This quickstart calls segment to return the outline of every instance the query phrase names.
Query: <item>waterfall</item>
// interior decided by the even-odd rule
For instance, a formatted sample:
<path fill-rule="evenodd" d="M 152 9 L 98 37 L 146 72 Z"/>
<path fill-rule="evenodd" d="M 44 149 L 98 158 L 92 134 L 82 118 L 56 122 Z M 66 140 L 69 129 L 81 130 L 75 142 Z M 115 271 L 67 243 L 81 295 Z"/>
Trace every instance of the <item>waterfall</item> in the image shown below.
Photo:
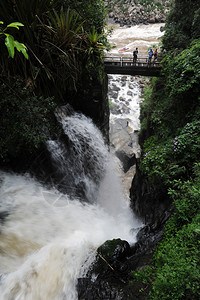
<path fill-rule="evenodd" d="M 75 113 L 70 116 L 66 116 L 66 114 L 62 111 L 57 113 L 59 120 L 68 139 L 67 147 L 63 141 L 57 140 L 51 140 L 47 142 L 47 147 L 51 154 L 53 162 L 56 166 L 57 172 L 61 173 L 61 180 L 62 184 L 65 184 L 65 190 L 70 191 L 70 194 L 83 198 L 84 194 L 85 199 L 91 203 L 95 202 L 97 186 L 104 172 L 106 160 L 108 159 L 108 150 L 104 143 L 102 136 L 97 127 L 93 125 L 91 119 L 85 117 L 84 115 Z M 68 190 L 66 187 L 67 184 Z"/>
<path fill-rule="evenodd" d="M 118 238 L 125 239 L 131 243 L 135 242 L 136 232 L 132 231 L 133 228 L 138 228 L 141 224 L 133 215 L 130 210 L 128 201 L 123 194 L 115 165 L 99 131 L 93 124 L 91 120 L 81 115 L 75 114 L 69 117 L 65 116 L 60 120 L 70 146 L 68 150 L 62 140 L 48 140 L 47 146 L 54 164 L 64 176 L 64 181 L 72 191 L 80 188 L 84 189 L 84 199 L 81 198 L 81 193 L 62 193 L 54 186 L 48 188 L 28 174 L 22 175 L 12 174 L 2 171 L 0 173 L 0 216 L 5 216 L 0 225 L 0 272 L 1 276 L 0 289 L 0 300 L 77 300 L 76 282 L 79 277 L 84 277 L 90 265 L 95 258 L 97 248 L 108 239 Z"/>

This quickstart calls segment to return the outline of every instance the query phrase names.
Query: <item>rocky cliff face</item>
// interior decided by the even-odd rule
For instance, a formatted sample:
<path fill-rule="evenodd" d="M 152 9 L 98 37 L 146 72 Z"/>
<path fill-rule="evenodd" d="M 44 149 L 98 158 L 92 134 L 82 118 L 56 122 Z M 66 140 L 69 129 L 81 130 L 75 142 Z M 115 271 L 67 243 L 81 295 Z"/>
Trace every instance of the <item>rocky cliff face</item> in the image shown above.
<path fill-rule="evenodd" d="M 147 24 L 152 23 L 164 23 L 169 12 L 170 6 L 170 1 L 163 0 L 159 1 L 155 0 L 148 4 L 149 1 L 142 1 L 132 0 L 126 1 L 122 0 L 117 1 L 111 0 L 105 0 L 105 4 L 108 11 L 108 15 L 109 19 L 114 21 L 116 23 L 120 23 L 121 26 L 128 25 L 135 25 L 141 23 Z M 139 4 L 142 3 L 144 4 Z"/>

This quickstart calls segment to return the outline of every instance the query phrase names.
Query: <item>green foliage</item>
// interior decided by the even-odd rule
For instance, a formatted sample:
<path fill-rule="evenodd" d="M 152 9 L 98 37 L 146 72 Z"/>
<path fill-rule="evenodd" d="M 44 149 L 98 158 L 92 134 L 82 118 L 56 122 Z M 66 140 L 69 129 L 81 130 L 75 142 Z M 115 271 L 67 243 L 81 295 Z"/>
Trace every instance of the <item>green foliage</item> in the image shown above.
<path fill-rule="evenodd" d="M 143 149 L 143 158 L 140 165 L 142 172 L 148 175 L 149 179 L 153 178 L 160 181 L 165 184 L 170 186 L 174 179 L 181 177 L 185 177 L 190 175 L 192 171 L 191 165 L 194 161 L 198 161 L 200 158 L 200 123 L 199 119 L 187 124 L 181 129 L 179 135 L 172 138 L 161 140 L 156 136 L 152 136 L 144 142 Z"/>
<path fill-rule="evenodd" d="M 3 0 L 0 3 L 0 17 L 4 22 L 5 16 L 8 20 L 16 18 L 24 24 L 22 33 L 20 37 L 29 50 L 29 62 L 22 62 L 19 56 L 15 57 L 13 64 L 11 65 L 6 62 L 6 53 L 2 52 L 0 60 L 1 70 L 6 73 L 14 75 L 19 74 L 27 78 L 31 77 L 38 92 L 48 96 L 54 95 L 56 100 L 61 103 L 65 101 L 66 93 L 70 97 L 77 92 L 82 77 L 85 70 L 90 71 L 86 66 L 88 63 L 88 53 L 90 53 L 90 47 L 87 34 L 92 31 L 94 24 L 99 36 L 102 34 L 104 22 L 101 20 L 104 16 L 102 0 L 90 1 L 63 1 L 39 0 L 35 1 L 23 0 L 16 0 L 14 7 L 12 0 L 7 1 Z M 97 55 L 98 64 L 99 53 L 95 47 L 95 52 L 93 56 Z M 101 42 L 106 43 L 106 36 L 102 37 Z"/>
<path fill-rule="evenodd" d="M 200 120 L 196 120 L 194 121 L 186 124 L 180 132 L 180 134 L 174 138 L 174 156 L 177 161 L 178 159 L 181 164 L 181 162 L 188 165 L 186 166 L 189 167 L 191 162 L 193 162 L 200 159 Z"/>
<path fill-rule="evenodd" d="M 149 298 L 154 300 L 165 299 L 199 299 L 200 295 L 200 287 L 199 283 L 200 273 L 200 258 L 199 254 L 200 250 L 200 212 L 200 204 L 199 200 L 200 194 L 200 164 L 196 163 L 193 168 L 194 174 L 194 179 L 190 181 L 173 180 L 173 188 L 169 188 L 169 193 L 173 198 L 174 201 L 173 206 L 174 212 L 168 222 L 165 231 L 164 237 L 162 241 L 158 246 L 153 259 L 152 266 L 144 269 L 138 272 L 133 272 L 134 278 L 142 282 L 151 288 L 151 292 Z"/>
<path fill-rule="evenodd" d="M 27 152 L 32 153 L 35 149 L 39 147 L 41 142 L 47 139 L 53 125 L 53 109 L 55 108 L 55 104 L 52 98 L 37 97 L 31 88 L 25 88 L 24 83 L 19 77 L 15 77 L 9 84 L 7 80 L 1 81 L 0 90 L 0 117 L 1 115 L 0 134 L 2 140 L 0 144 L 1 160 L 5 160 L 9 158 L 10 155 L 16 157 L 20 152 L 23 153 Z"/>
<path fill-rule="evenodd" d="M 181 52 L 173 58 L 170 55 L 166 56 L 163 62 L 166 66 L 164 70 L 165 73 L 168 74 L 166 87 L 170 93 L 170 96 L 174 98 L 178 98 L 179 96 L 183 97 L 188 96 L 192 89 L 194 95 L 199 93 L 200 68 L 200 40 L 194 40 L 192 43 L 190 48 L 185 50 Z"/>
<path fill-rule="evenodd" d="M 200 215 L 197 215 L 191 223 L 184 226 L 174 235 L 165 237 L 161 245 L 158 249 L 156 255 L 156 261 L 155 265 L 156 275 L 154 279 L 152 294 L 152 299 L 199 299 L 200 295 L 200 289 L 199 280 L 200 276 L 199 255 L 200 248 L 199 237 L 195 231 L 200 221 Z"/>
<path fill-rule="evenodd" d="M 176 0 L 171 14 L 166 24 L 166 30 L 163 42 L 164 48 L 171 51 L 165 52 L 165 57 L 163 61 L 163 78 L 154 79 L 144 92 L 144 101 L 141 108 L 142 128 L 142 134 L 146 129 L 150 136 L 143 144 L 143 153 L 140 165 L 141 171 L 147 175 L 149 180 L 154 183 L 159 182 L 161 186 L 168 189 L 168 194 L 172 201 L 172 214 L 165 228 L 164 238 L 156 250 L 152 267 L 133 275 L 140 280 L 145 280 L 151 290 L 150 299 L 200 299 L 200 287 L 199 283 L 200 273 L 200 198 L 200 99 L 200 59 L 199 55 L 200 51 L 199 29 L 197 25 L 199 18 L 199 2 L 186 0 L 182 1 Z M 193 37 L 198 38 L 192 41 Z M 183 50 L 184 47 L 189 47 Z"/>
<path fill-rule="evenodd" d="M 165 33 L 162 39 L 163 44 L 163 48 L 167 50 L 172 50 L 176 48 L 181 49 L 187 48 L 187 47 L 194 38 L 200 38 L 199 16 L 200 2 L 198 1 L 184 0 L 182 1 L 178 0 L 173 1 L 173 5 L 169 15 L 166 22 L 165 29 Z"/>
<path fill-rule="evenodd" d="M 200 51 L 200 40 L 194 40 L 190 48 L 186 49 L 175 56 L 174 57 L 170 51 L 163 60 L 163 78 L 159 78 L 153 81 L 151 87 L 147 87 L 147 89 L 144 93 L 144 98 L 145 100 L 141 107 L 142 130 L 145 128 L 146 120 L 143 118 L 148 118 L 148 125 L 153 132 L 161 138 L 165 137 L 178 133 L 178 128 L 183 126 L 194 118 L 194 110 L 197 115 L 199 104 L 199 100 L 200 88 L 199 84 L 200 78 L 200 59 L 199 55 Z"/>
<path fill-rule="evenodd" d="M 104 2 L 103 0 L 86 0 L 88 1 L 82 0 L 75 1 L 73 0 L 57 0 L 55 1 L 54 1 L 56 5 L 61 7 L 62 5 L 65 10 L 66 10 L 70 7 L 72 9 L 76 10 L 83 20 L 87 20 L 84 24 L 84 29 L 87 31 L 92 30 L 90 29 L 94 26 L 99 34 L 100 33 L 102 32 L 105 25 L 105 20 L 106 14 Z"/>
<path fill-rule="evenodd" d="M 199 279 L 200 277 L 200 260 L 199 256 L 200 246 L 200 237 L 198 232 L 200 221 L 200 204 L 199 200 L 200 194 L 200 180 L 199 163 L 194 165 L 194 181 L 184 181 L 176 180 L 172 189 L 169 189 L 169 194 L 174 198 L 174 212 L 167 225 L 164 239 L 157 249 L 155 256 L 155 267 L 154 271 L 156 275 L 154 278 L 153 291 L 153 295 L 152 299 L 159 299 L 159 297 L 163 299 L 199 299 L 200 293 Z"/>
<path fill-rule="evenodd" d="M 10 34 L 6 32 L 8 28 L 15 28 L 19 30 L 19 27 L 24 26 L 22 23 L 18 22 L 14 22 L 7 25 L 6 28 L 1 28 L 1 25 L 5 23 L 2 21 L 0 21 L 0 36 L 5 36 L 5 44 L 7 48 L 9 54 L 11 58 L 14 58 L 15 50 L 16 47 L 17 51 L 22 52 L 22 53 L 27 60 L 28 58 L 27 49 L 25 45 L 22 43 L 21 43 L 14 39 L 14 37 Z"/>
<path fill-rule="evenodd" d="M 49 131 L 48 121 L 52 120 L 52 111 L 54 107 L 52 96 L 57 104 L 62 104 L 68 102 L 73 104 L 74 99 L 78 98 L 81 89 L 87 89 L 83 83 L 88 84 L 87 88 L 91 87 L 94 79 L 100 81 L 103 76 L 103 70 L 102 57 L 104 45 L 108 45 L 106 37 L 103 31 L 105 11 L 103 0 L 83 1 L 35 0 L 0 0 L 0 29 L 3 22 L 10 25 L 0 31 L 0 37 L 6 36 L 6 45 L 13 60 L 8 60 L 8 54 L 4 43 L 0 43 L 0 52 L 1 79 L 9 85 L 9 89 L 1 82 L 0 90 L 2 95 L 0 103 L 0 117 L 3 121 L 0 131 L 4 138 L 0 144 L 1 158 L 5 159 L 10 155 L 16 156 L 24 151 L 34 151 L 46 137 L 45 133 Z M 22 52 L 26 56 L 26 48 L 29 52 L 29 59 L 25 61 L 18 51 Z M 17 76 L 15 85 L 12 80 Z M 16 42 L 19 37 L 22 43 Z M 13 19 L 20 21 L 11 23 Z M 14 56 L 15 48 L 17 50 Z"/>
<path fill-rule="evenodd" d="M 88 48 L 87 46 L 88 51 L 89 59 L 91 62 L 95 63 L 95 61 L 101 53 L 102 55 L 103 53 L 103 49 L 104 51 L 105 47 L 100 41 L 103 36 L 103 32 L 102 34 L 98 34 L 94 27 L 93 26 L 91 32 L 87 33 L 87 40 Z"/>

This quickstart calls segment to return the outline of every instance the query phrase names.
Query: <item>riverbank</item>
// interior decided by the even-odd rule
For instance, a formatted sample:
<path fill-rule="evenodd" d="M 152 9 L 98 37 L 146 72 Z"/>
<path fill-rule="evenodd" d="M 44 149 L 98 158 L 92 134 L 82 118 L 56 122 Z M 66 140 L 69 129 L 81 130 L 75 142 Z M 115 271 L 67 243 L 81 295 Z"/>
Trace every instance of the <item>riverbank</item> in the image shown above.
<path fill-rule="evenodd" d="M 122 0 L 117 2 L 113 0 L 105 0 L 105 4 L 108 11 L 108 23 L 117 23 L 121 26 L 128 26 L 142 24 L 149 25 L 147 24 L 164 23 L 165 21 L 170 9 L 170 1 L 151 1 L 150 5 L 147 1 L 143 1 L 143 4 L 137 3 L 140 1 L 131 0 L 126 3 Z"/>

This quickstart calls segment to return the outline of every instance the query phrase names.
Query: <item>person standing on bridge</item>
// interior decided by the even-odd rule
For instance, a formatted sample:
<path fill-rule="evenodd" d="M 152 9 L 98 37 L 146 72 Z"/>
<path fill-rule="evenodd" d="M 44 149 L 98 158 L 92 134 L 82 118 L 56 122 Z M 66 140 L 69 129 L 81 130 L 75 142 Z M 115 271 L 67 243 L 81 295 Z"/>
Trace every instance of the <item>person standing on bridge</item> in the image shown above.
<path fill-rule="evenodd" d="M 158 52 L 156 48 L 153 54 L 154 56 L 154 62 L 157 60 Z"/>
<path fill-rule="evenodd" d="M 148 52 L 148 65 L 152 64 L 151 63 L 151 62 L 153 55 L 153 51 L 151 48 Z"/>
<path fill-rule="evenodd" d="M 135 64 L 137 60 L 138 50 L 138 48 L 135 48 L 137 49 L 133 51 L 133 63 Z"/>

